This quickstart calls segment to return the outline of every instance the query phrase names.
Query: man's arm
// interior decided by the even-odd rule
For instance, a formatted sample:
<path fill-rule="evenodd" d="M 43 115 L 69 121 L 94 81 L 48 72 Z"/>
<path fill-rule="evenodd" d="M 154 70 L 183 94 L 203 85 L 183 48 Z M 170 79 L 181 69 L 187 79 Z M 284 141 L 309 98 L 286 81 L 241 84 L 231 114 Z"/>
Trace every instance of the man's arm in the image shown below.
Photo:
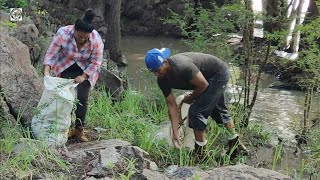
<path fill-rule="evenodd" d="M 178 132 L 179 127 L 179 123 L 180 119 L 178 106 L 175 100 L 175 98 L 172 92 L 165 98 L 167 104 L 169 117 L 171 121 L 173 132 L 173 142 L 176 148 L 180 148 L 179 135 L 179 130 Z"/>
<path fill-rule="evenodd" d="M 199 71 L 196 75 L 190 82 L 191 84 L 195 86 L 194 92 L 188 95 L 184 98 L 184 102 L 190 104 L 199 96 L 206 90 L 209 85 L 208 81 L 205 78 L 201 72 Z"/>

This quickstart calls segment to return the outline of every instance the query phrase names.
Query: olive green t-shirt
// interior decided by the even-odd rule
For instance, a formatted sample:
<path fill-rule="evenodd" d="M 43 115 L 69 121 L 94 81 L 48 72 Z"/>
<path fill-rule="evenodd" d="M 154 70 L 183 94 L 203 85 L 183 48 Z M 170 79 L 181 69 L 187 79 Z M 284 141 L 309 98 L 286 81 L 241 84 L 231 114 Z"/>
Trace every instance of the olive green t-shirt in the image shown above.
<path fill-rule="evenodd" d="M 227 63 L 212 55 L 202 53 L 192 52 L 187 52 L 185 53 L 180 53 L 172 56 L 167 59 L 171 67 L 168 73 L 162 76 L 158 77 L 157 82 L 165 97 L 166 97 L 170 94 L 172 89 L 193 90 L 194 88 L 190 82 L 196 75 L 200 71 L 204 76 L 207 80 L 211 77 L 215 75 L 225 75 L 229 68 Z"/>

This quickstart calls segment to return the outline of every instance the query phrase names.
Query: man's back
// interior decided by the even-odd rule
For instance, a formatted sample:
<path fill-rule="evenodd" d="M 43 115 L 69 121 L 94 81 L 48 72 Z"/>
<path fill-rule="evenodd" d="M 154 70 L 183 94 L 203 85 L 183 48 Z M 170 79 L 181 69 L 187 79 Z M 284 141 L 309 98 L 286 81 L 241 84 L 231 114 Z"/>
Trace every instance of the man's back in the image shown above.
<path fill-rule="evenodd" d="M 228 64 L 216 57 L 208 54 L 193 52 L 187 52 L 185 53 L 180 53 L 172 56 L 167 59 L 170 65 L 170 71 L 166 75 L 158 77 L 158 82 L 159 86 L 162 90 L 166 96 L 170 92 L 171 92 L 170 88 L 177 89 L 181 89 L 190 90 L 194 89 L 193 85 L 190 82 L 196 75 L 200 70 L 207 80 L 215 75 L 224 75 L 229 69 Z"/>
<path fill-rule="evenodd" d="M 191 68 L 193 67 L 188 67 L 189 62 L 188 61 L 192 62 L 202 73 L 206 79 L 218 74 L 225 74 L 225 72 L 229 70 L 228 64 L 217 57 L 213 56 L 213 55 L 195 52 L 184 52 L 186 53 L 181 53 L 174 55 L 170 57 L 171 63 L 176 66 L 177 70 L 181 72 L 185 71 L 184 68 Z"/>

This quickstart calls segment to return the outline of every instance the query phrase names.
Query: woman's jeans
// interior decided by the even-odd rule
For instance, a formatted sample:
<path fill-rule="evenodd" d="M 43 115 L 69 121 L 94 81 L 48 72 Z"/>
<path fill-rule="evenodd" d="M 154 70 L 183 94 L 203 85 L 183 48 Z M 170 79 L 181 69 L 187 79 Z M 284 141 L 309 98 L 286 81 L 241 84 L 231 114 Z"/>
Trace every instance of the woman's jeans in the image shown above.
<path fill-rule="evenodd" d="M 77 86 L 77 99 L 78 99 L 76 111 L 75 112 L 76 116 L 75 127 L 83 127 L 85 123 L 86 113 L 87 115 L 88 103 L 88 99 L 91 86 L 90 82 L 87 80 L 85 80 Z M 61 73 L 61 77 L 64 78 L 73 79 L 83 74 L 83 70 L 75 63 L 74 64 L 65 70 Z"/>

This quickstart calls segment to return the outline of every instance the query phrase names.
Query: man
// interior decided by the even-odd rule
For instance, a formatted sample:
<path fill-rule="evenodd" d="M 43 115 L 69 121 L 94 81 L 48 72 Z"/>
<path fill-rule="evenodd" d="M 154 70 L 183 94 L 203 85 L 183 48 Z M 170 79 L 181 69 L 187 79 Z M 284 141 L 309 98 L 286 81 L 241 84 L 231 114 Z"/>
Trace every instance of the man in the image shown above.
<path fill-rule="evenodd" d="M 145 58 L 145 62 L 148 69 L 156 75 L 158 84 L 164 95 L 167 104 L 169 116 L 172 124 L 173 134 L 173 141 L 176 148 L 180 148 L 178 125 L 180 116 L 179 115 L 179 109 L 171 89 L 194 90 L 191 94 L 185 96 L 183 102 L 191 104 L 188 114 L 189 120 L 189 127 L 193 129 L 195 138 L 195 153 L 201 157 L 205 156 L 204 151 L 207 143 L 206 136 L 206 130 L 208 117 L 210 116 L 218 123 L 223 123 L 230 133 L 228 142 L 229 148 L 227 152 L 233 158 L 242 150 L 247 151 L 244 145 L 239 142 L 239 137 L 235 131 L 235 127 L 227 108 L 225 100 L 225 91 L 230 76 L 228 64 L 216 57 L 212 55 L 194 52 L 181 53 L 171 56 L 170 49 L 166 48 L 159 49 L 155 48 L 148 51 Z"/>

